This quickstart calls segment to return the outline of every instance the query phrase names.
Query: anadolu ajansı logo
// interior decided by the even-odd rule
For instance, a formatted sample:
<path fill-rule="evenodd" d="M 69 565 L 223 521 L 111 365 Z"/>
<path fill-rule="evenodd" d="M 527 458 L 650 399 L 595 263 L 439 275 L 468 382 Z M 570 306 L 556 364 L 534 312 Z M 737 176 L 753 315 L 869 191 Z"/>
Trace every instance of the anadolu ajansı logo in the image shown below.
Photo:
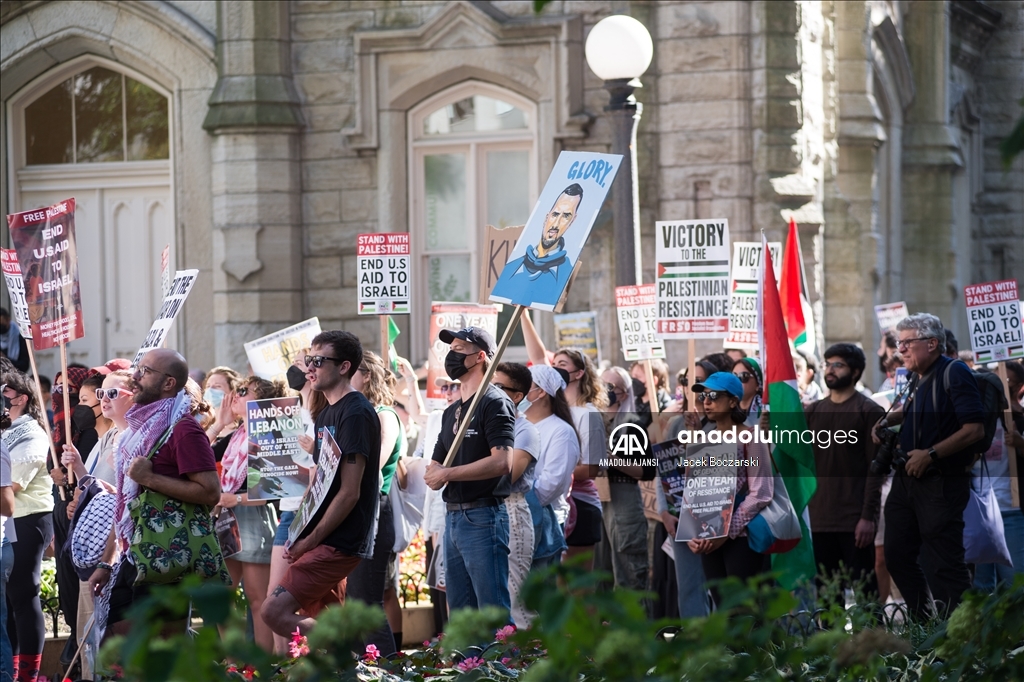
<path fill-rule="evenodd" d="M 626 422 L 615 427 L 609 435 L 608 444 L 611 457 L 642 457 L 646 455 L 649 444 L 649 439 L 645 429 L 636 424 Z"/>

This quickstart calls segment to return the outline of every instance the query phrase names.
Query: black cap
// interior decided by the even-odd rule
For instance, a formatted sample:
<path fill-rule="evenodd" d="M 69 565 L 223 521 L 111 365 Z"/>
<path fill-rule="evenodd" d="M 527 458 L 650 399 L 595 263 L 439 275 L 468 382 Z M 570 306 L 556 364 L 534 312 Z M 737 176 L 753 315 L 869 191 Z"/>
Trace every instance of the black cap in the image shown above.
<path fill-rule="evenodd" d="M 468 327 L 457 331 L 444 329 L 439 332 L 439 339 L 446 344 L 450 344 L 453 340 L 457 338 L 472 344 L 486 353 L 489 358 L 493 358 L 496 351 L 496 344 L 494 338 L 487 330 L 477 327 Z"/>

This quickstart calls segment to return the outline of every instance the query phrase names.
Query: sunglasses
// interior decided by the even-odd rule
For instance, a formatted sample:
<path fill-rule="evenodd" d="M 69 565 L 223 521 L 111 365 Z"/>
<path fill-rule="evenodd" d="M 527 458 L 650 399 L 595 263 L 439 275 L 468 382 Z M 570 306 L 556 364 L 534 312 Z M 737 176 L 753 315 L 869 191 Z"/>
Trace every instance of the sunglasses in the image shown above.
<path fill-rule="evenodd" d="M 446 384 L 438 387 L 441 393 L 446 393 L 454 391 L 458 389 L 459 384 Z"/>
<path fill-rule="evenodd" d="M 321 368 L 324 361 L 330 361 L 339 364 L 343 361 L 335 358 L 320 355 L 312 356 L 307 354 L 304 358 L 304 363 L 307 367 L 312 366 L 316 368 Z"/>
<path fill-rule="evenodd" d="M 745 371 L 735 375 L 742 383 L 746 383 L 756 376 L 753 373 Z"/>
<path fill-rule="evenodd" d="M 111 388 L 105 389 L 101 388 L 95 390 L 95 393 L 97 400 L 101 401 L 105 398 L 112 401 L 119 397 L 121 395 L 134 395 L 132 392 L 122 388 Z"/>
<path fill-rule="evenodd" d="M 524 391 L 518 388 L 510 386 L 506 386 L 499 383 L 492 384 L 497 388 L 506 392 L 527 393 L 529 391 Z"/>
<path fill-rule="evenodd" d="M 249 388 L 245 386 L 236 389 L 235 392 L 238 397 L 246 397 L 249 392 Z"/>
<path fill-rule="evenodd" d="M 715 391 L 708 392 L 700 392 L 696 394 L 697 400 L 701 402 L 705 402 L 709 401 L 714 402 L 720 398 L 728 395 L 727 393 Z"/>

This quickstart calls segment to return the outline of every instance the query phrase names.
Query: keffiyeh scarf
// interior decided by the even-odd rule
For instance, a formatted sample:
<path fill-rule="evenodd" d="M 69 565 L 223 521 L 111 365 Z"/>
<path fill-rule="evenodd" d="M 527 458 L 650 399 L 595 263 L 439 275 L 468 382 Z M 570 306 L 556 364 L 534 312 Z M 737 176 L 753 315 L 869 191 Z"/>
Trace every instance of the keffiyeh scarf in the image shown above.
<path fill-rule="evenodd" d="M 238 492 L 246 481 L 248 470 L 248 443 L 246 427 L 243 422 L 234 432 L 231 436 L 221 463 L 222 469 L 220 479 L 222 491 L 230 494 Z"/>

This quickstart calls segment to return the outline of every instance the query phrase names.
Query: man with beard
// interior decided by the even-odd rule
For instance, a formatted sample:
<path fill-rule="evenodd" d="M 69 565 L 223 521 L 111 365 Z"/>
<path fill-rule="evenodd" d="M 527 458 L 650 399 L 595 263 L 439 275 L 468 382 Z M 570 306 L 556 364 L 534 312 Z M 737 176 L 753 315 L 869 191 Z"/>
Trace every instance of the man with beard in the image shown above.
<path fill-rule="evenodd" d="M 874 573 L 875 559 L 874 540 L 880 505 L 880 493 L 884 477 L 870 474 L 870 464 L 876 454 L 870 431 L 884 413 L 883 408 L 856 390 L 856 384 L 866 367 L 866 357 L 861 349 L 851 343 L 840 343 L 829 347 L 825 353 L 825 383 L 830 392 L 828 396 L 805 407 L 808 428 L 815 435 L 814 446 L 818 487 L 808 506 L 812 529 L 815 560 L 821 569 L 818 577 L 823 578 L 845 566 L 855 581 L 863 581 L 869 598 L 877 598 L 878 588 Z"/>
<path fill-rule="evenodd" d="M 561 192 L 545 217 L 538 246 L 529 245 L 524 256 L 509 261 L 493 291 L 494 296 L 505 298 L 513 302 L 527 304 L 537 303 L 555 305 L 569 280 L 574 266 L 565 248 L 564 235 L 574 221 L 583 198 L 583 188 L 575 182 Z"/>

